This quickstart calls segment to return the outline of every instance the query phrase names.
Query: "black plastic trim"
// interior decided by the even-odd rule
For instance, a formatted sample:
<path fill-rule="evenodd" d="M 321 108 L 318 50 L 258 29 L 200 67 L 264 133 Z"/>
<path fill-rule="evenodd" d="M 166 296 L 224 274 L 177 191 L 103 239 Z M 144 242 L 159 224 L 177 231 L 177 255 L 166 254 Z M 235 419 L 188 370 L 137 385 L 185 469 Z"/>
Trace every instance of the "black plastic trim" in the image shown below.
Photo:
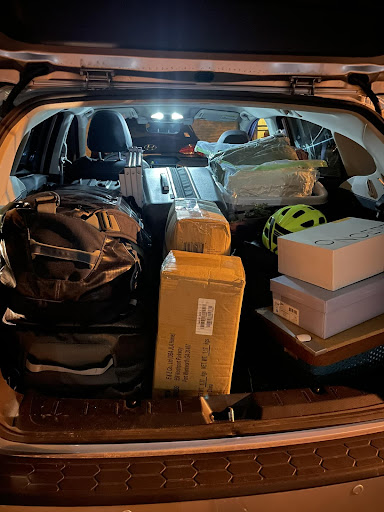
<path fill-rule="evenodd" d="M 0 503 L 4 505 L 71 506 L 104 506 L 178 502 L 263 494 L 311 488 L 360 480 L 384 475 L 384 432 L 378 434 L 269 448 L 252 449 L 239 451 L 217 451 L 210 453 L 203 452 L 183 455 L 171 455 L 136 457 L 88 457 L 65 457 L 40 454 L 11 456 L 0 454 Z"/>

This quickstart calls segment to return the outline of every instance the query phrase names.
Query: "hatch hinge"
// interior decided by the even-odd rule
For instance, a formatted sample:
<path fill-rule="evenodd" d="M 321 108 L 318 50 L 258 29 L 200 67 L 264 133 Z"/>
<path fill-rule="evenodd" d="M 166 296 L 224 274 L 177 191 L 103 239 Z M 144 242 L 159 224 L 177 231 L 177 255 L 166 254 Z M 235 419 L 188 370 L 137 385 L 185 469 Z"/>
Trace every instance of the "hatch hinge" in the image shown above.
<path fill-rule="evenodd" d="M 86 89 L 90 90 L 107 89 L 111 87 L 114 75 L 114 71 L 110 70 L 90 69 L 86 69 L 82 68 L 79 74 L 85 78 L 85 85 Z"/>
<path fill-rule="evenodd" d="M 314 96 L 315 84 L 320 83 L 321 81 L 321 77 L 312 77 L 296 76 L 292 76 L 290 79 L 291 94 L 298 95 L 303 95 Z"/>

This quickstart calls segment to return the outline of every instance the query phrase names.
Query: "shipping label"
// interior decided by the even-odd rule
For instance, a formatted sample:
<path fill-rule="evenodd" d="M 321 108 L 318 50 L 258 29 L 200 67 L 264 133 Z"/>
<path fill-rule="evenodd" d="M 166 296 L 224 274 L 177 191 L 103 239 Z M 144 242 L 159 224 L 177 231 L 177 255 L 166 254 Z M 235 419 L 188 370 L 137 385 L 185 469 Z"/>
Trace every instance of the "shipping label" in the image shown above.
<path fill-rule="evenodd" d="M 287 304 L 280 300 L 274 299 L 273 302 L 273 309 L 274 313 L 295 324 L 299 326 L 299 310 Z"/>
<path fill-rule="evenodd" d="M 211 299 L 199 298 L 198 301 L 197 313 L 196 322 L 196 329 L 195 333 L 199 335 L 211 336 L 213 334 L 214 320 L 216 301 L 215 299 Z"/>

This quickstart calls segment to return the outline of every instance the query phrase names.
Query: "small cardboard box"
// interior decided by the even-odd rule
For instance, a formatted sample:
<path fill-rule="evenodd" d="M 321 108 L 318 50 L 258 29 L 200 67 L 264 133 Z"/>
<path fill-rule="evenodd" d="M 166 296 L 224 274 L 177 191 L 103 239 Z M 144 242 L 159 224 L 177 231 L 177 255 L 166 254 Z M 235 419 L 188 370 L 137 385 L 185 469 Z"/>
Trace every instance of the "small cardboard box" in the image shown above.
<path fill-rule="evenodd" d="M 271 280 L 271 290 L 273 294 L 273 311 L 280 316 L 316 335 L 324 339 L 328 338 L 334 335 L 384 313 L 384 274 L 380 274 L 333 292 L 324 289 L 287 276 L 281 276 Z"/>
<path fill-rule="evenodd" d="M 231 237 L 230 228 L 229 224 L 215 203 L 207 201 L 195 199 L 175 199 L 169 213 L 166 226 L 165 247 L 167 253 L 171 250 L 177 250 L 200 253 L 226 255 L 230 255 Z"/>
<path fill-rule="evenodd" d="M 278 258 L 279 272 L 333 291 L 357 282 L 377 274 L 384 272 L 384 222 L 353 218 L 348 218 L 278 237 Z"/>
<path fill-rule="evenodd" d="M 163 264 L 161 274 L 158 334 L 157 338 L 153 387 L 155 397 L 202 396 L 209 394 L 226 394 L 230 392 L 232 373 L 245 281 L 244 269 L 239 257 L 201 254 L 171 250 Z"/>

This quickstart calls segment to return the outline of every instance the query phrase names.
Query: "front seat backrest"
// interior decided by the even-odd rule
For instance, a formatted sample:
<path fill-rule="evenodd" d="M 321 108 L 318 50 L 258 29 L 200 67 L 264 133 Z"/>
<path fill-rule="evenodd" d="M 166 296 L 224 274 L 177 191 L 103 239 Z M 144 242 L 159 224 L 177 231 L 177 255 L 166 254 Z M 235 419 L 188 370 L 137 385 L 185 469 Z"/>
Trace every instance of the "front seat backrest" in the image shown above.
<path fill-rule="evenodd" d="M 128 127 L 124 118 L 119 112 L 109 110 L 97 111 L 92 118 L 89 128 L 88 135 L 87 144 L 92 153 L 98 155 L 98 158 L 90 158 L 86 156 L 82 157 L 74 162 L 69 172 L 71 180 L 83 179 L 112 180 L 118 180 L 119 173 L 124 169 L 125 163 L 125 159 L 121 158 L 121 152 L 127 152 L 132 145 L 132 139 Z M 117 155 L 109 155 L 108 159 L 104 159 L 105 154 L 110 154 L 115 153 Z"/>
<path fill-rule="evenodd" d="M 132 145 L 132 139 L 126 122 L 123 116 L 119 112 L 108 110 L 104 110 L 95 113 L 92 119 L 89 127 L 87 143 L 88 147 L 92 152 L 99 153 L 113 153 L 126 152 Z"/>
<path fill-rule="evenodd" d="M 222 133 L 217 142 L 220 143 L 237 144 L 241 144 L 249 142 L 249 138 L 247 133 L 245 131 L 239 130 L 229 130 Z"/>

